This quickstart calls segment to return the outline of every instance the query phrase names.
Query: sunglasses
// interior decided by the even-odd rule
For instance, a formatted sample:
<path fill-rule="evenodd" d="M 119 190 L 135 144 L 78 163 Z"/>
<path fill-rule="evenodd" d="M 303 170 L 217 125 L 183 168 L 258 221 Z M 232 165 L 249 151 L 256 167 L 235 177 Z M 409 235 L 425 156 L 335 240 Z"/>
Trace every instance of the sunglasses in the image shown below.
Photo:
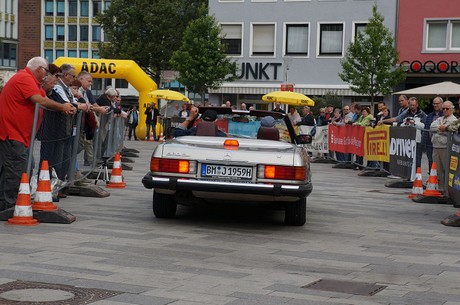
<path fill-rule="evenodd" d="M 442 110 L 450 110 L 454 108 L 449 107 L 447 108 L 442 108 Z"/>

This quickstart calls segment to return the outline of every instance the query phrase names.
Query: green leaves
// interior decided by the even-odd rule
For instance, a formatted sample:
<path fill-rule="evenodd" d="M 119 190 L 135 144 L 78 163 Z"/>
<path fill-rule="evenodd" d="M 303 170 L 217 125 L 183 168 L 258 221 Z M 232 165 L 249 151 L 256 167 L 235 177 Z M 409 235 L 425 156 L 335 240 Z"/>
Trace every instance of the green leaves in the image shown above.
<path fill-rule="evenodd" d="M 179 81 L 185 85 L 190 91 L 199 92 L 203 100 L 208 89 L 213 88 L 217 88 L 225 81 L 232 80 L 236 72 L 236 65 L 228 59 L 224 51 L 225 47 L 221 42 L 220 29 L 214 17 L 206 15 L 191 22 L 185 31 L 182 45 L 172 56 L 171 63 L 174 69 L 180 72 Z"/>
<path fill-rule="evenodd" d="M 388 28 L 383 25 L 384 17 L 378 13 L 376 4 L 373 8 L 373 15 L 363 33 L 358 33 L 354 42 L 350 43 L 345 57 L 342 61 L 342 72 L 338 74 L 342 80 L 349 83 L 352 90 L 358 93 L 371 96 L 371 107 L 372 109 L 375 95 L 386 95 L 392 92 L 392 88 L 405 79 L 405 74 L 401 68 L 396 66 L 398 59 L 398 54 L 394 44 L 393 36 Z"/>

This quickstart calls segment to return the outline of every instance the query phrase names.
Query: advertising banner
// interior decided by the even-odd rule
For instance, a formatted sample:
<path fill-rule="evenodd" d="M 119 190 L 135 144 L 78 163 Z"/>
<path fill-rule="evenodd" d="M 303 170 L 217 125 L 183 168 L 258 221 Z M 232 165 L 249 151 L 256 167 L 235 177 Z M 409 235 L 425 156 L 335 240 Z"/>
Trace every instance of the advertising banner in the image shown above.
<path fill-rule="evenodd" d="M 390 161 L 389 148 L 390 129 L 389 125 L 380 125 L 382 126 L 370 127 L 366 127 L 364 137 L 364 152 L 365 158 L 369 161 L 381 161 L 388 162 Z"/>
<path fill-rule="evenodd" d="M 365 128 L 361 126 L 352 126 L 348 125 L 342 126 L 335 126 L 331 124 L 329 126 L 329 137 L 328 141 L 330 150 L 338 152 L 356 154 L 354 155 L 363 156 L 364 154 L 364 150 L 363 143 Z"/>
<path fill-rule="evenodd" d="M 326 154 L 329 152 L 328 143 L 328 131 L 329 125 L 323 126 L 315 126 L 317 127 L 301 125 L 299 128 L 299 134 L 311 134 L 313 127 L 315 130 L 315 135 L 313 136 L 312 143 L 305 145 L 306 149 L 314 155 L 321 153 Z"/>
<path fill-rule="evenodd" d="M 391 174 L 402 178 L 411 180 L 415 174 L 415 162 L 414 162 L 416 154 L 416 128 L 400 127 L 392 127 L 390 130 L 390 145 L 389 149 L 390 157 L 390 172 Z"/>
<path fill-rule="evenodd" d="M 447 164 L 449 164 L 448 175 L 448 185 L 447 189 L 449 198 L 453 201 L 458 204 L 460 201 L 460 169 L 458 165 L 459 158 L 460 152 L 460 135 L 457 133 L 452 133 L 452 144 L 448 150 L 449 160 Z"/>

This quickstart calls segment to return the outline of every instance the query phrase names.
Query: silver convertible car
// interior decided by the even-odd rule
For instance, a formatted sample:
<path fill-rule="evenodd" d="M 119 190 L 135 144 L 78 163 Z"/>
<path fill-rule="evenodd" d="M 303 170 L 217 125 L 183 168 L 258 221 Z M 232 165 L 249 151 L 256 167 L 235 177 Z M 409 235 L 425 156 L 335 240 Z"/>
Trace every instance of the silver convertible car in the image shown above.
<path fill-rule="evenodd" d="M 306 198 L 312 191 L 310 164 L 307 150 L 301 145 L 311 143 L 311 135 L 297 135 L 288 117 L 281 113 L 257 110 L 243 111 L 233 110 L 228 107 L 201 107 L 199 111 L 203 113 L 210 108 L 217 113 L 217 120 L 199 122 L 192 135 L 177 136 L 158 145 L 152 154 L 149 171 L 141 181 L 147 189 L 153 189 L 153 212 L 157 218 L 171 218 L 175 216 L 177 204 L 189 205 L 198 202 L 208 201 L 231 202 L 243 202 L 249 204 L 272 205 L 285 210 L 285 217 L 284 221 L 286 225 L 301 226 L 306 223 Z M 219 128 L 219 136 L 215 131 Z"/>

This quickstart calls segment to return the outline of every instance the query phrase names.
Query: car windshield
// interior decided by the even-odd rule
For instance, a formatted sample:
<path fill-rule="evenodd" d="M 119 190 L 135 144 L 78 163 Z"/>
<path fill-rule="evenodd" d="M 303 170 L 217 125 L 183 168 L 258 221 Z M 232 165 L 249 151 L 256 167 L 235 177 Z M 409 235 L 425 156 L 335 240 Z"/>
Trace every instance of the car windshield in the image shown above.
<path fill-rule="evenodd" d="M 222 115 L 218 115 L 217 124 L 220 129 L 225 132 L 231 137 L 252 138 L 257 139 L 259 130 L 261 127 L 261 120 L 270 115 L 257 116 L 259 115 L 241 114 L 224 114 Z M 271 124 L 263 127 L 271 129 L 276 129 L 279 134 L 279 140 L 290 143 L 291 139 L 289 133 L 288 128 L 283 117 L 275 119 L 276 118 L 271 119 L 269 120 Z M 259 135 L 259 139 L 261 138 Z"/>

